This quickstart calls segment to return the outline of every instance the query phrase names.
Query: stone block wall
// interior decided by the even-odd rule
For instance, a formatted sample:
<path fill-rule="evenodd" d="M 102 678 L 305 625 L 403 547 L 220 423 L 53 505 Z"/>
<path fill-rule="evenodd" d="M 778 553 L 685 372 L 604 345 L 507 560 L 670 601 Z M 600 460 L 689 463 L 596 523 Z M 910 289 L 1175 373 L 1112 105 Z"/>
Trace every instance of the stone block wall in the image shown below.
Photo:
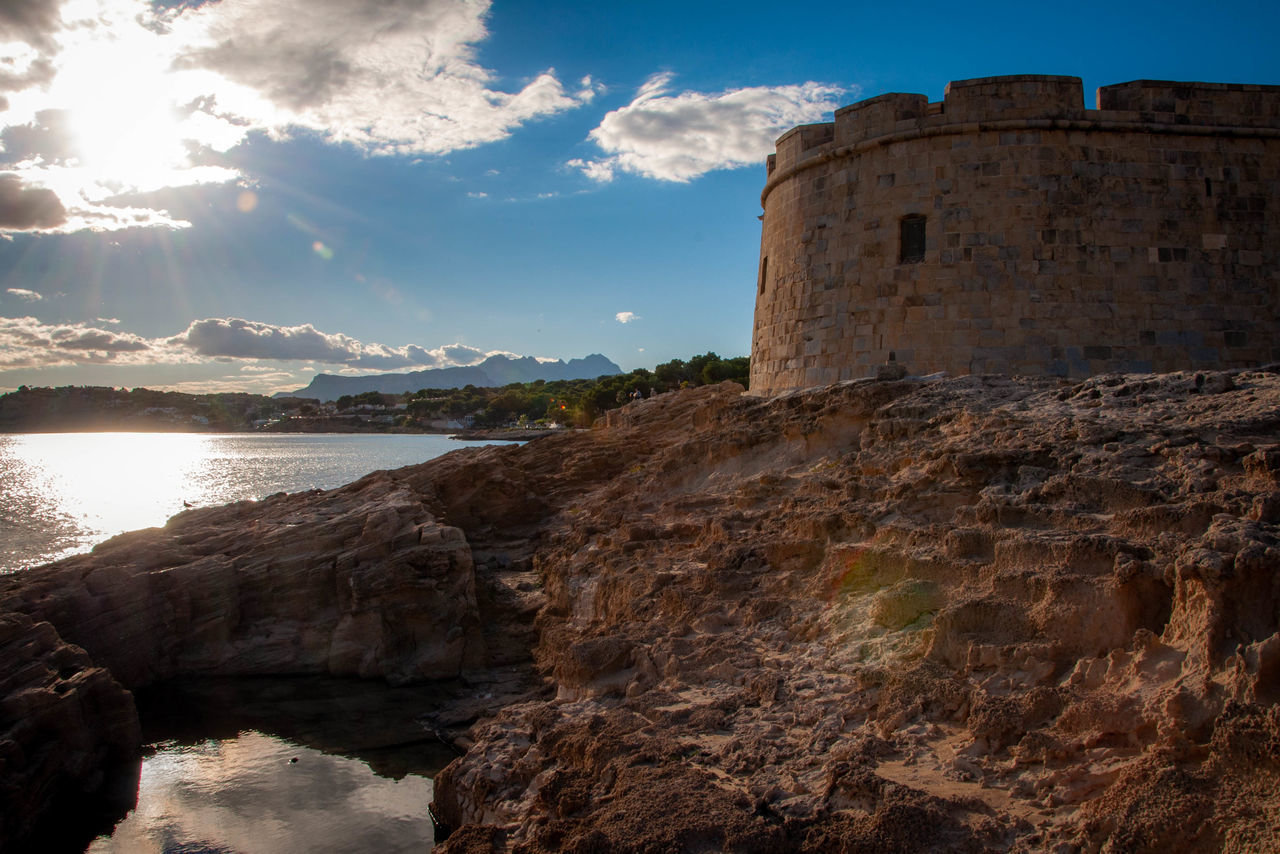
<path fill-rule="evenodd" d="M 752 391 L 761 395 L 870 375 L 892 359 L 916 372 L 1003 373 L 1079 377 L 1111 371 L 1138 372 L 1249 366 L 1280 360 L 1280 87 L 1142 81 L 1099 89 L 1097 110 L 1086 110 L 1079 78 L 1026 75 L 952 82 L 940 104 L 912 94 L 883 95 L 839 110 L 832 123 L 799 127 L 780 137 L 762 199 L 764 210 L 752 358 Z"/>

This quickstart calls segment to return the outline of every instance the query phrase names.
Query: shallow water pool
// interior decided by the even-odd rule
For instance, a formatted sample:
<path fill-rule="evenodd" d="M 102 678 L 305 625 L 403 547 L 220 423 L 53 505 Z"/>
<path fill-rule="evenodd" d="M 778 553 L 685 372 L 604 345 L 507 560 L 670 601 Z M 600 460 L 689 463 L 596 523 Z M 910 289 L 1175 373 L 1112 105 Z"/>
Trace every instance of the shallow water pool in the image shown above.
<path fill-rule="evenodd" d="M 419 852 L 431 849 L 432 828 L 427 808 L 432 796 L 432 779 L 413 773 L 394 779 L 379 776 L 361 759 L 329 754 L 251 729 L 228 739 L 211 739 L 194 744 L 164 741 L 142 763 L 136 808 L 106 837 L 97 839 L 86 849 L 94 854 L 148 854 L 152 852 L 242 852 L 246 854 L 285 854 L 289 852 Z"/>
<path fill-rule="evenodd" d="M 136 775 L 136 799 L 126 815 L 82 849 L 95 854 L 268 854 L 364 852 L 424 852 L 432 849 L 433 830 L 428 808 L 433 792 L 432 779 L 453 757 L 451 750 L 435 741 L 417 720 L 435 701 L 434 688 L 391 688 L 378 682 L 310 677 L 212 680 L 165 686 L 138 694 L 147 750 L 139 765 L 130 769 L 123 783 L 130 788 Z"/>

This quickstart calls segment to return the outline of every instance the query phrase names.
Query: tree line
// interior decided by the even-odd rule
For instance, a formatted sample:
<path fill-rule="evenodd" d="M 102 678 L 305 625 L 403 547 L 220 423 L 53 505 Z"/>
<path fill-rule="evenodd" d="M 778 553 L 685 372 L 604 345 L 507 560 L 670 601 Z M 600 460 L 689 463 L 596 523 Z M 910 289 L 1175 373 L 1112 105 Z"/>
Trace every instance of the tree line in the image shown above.
<path fill-rule="evenodd" d="M 33 387 L 23 385 L 16 391 L 0 396 L 0 432 L 64 430 L 165 430 L 188 429 L 232 432 L 250 429 L 260 412 L 275 412 L 281 407 L 269 397 L 247 393 L 219 393 L 198 395 L 141 388 L 131 389 L 87 386 Z"/>
<path fill-rule="evenodd" d="M 658 365 L 652 370 L 640 368 L 627 373 L 588 379 L 545 381 L 512 384 L 499 388 L 487 389 L 470 386 L 459 389 L 424 389 L 404 395 L 408 414 L 416 418 L 445 417 L 457 419 L 472 415 L 477 426 L 500 426 L 516 423 L 588 426 L 604 412 L 622 406 L 636 396 L 646 397 L 684 388 L 733 381 L 748 387 L 749 357 L 722 358 L 712 351 L 686 360 L 675 359 Z"/>

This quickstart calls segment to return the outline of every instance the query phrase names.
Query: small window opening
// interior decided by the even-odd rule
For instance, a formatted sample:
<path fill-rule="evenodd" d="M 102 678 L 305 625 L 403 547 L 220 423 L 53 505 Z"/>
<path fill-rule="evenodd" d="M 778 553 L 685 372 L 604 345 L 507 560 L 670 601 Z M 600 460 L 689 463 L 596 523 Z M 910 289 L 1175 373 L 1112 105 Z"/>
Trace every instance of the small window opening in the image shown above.
<path fill-rule="evenodd" d="M 768 258 L 766 256 L 761 259 L 758 286 L 758 294 L 762 295 L 765 293 L 767 277 Z"/>
<path fill-rule="evenodd" d="M 900 263 L 917 262 L 923 260 L 926 246 L 925 229 L 926 219 L 925 215 L 907 215 L 900 222 Z"/>
<path fill-rule="evenodd" d="M 1209 197 L 1213 196 L 1212 187 L 1212 181 L 1208 176 L 1204 180 L 1205 191 L 1205 195 Z"/>

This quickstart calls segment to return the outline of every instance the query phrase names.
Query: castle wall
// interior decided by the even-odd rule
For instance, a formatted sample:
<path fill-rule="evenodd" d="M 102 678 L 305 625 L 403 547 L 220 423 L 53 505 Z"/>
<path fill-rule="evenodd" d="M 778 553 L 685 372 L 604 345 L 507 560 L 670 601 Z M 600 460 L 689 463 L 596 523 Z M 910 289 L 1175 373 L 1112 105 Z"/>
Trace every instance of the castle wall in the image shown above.
<path fill-rule="evenodd" d="M 952 82 L 940 104 L 913 94 L 887 94 L 838 110 L 833 123 L 797 127 L 781 137 L 768 163 L 751 369 L 752 392 L 763 394 L 871 375 L 892 357 L 919 375 L 936 371 L 1079 376 L 1113 371 L 1138 372 L 1249 366 L 1280 360 L 1280 87 L 1140 81 L 1099 89 L 1097 110 L 1085 109 L 1078 77 L 1016 76 Z"/>

